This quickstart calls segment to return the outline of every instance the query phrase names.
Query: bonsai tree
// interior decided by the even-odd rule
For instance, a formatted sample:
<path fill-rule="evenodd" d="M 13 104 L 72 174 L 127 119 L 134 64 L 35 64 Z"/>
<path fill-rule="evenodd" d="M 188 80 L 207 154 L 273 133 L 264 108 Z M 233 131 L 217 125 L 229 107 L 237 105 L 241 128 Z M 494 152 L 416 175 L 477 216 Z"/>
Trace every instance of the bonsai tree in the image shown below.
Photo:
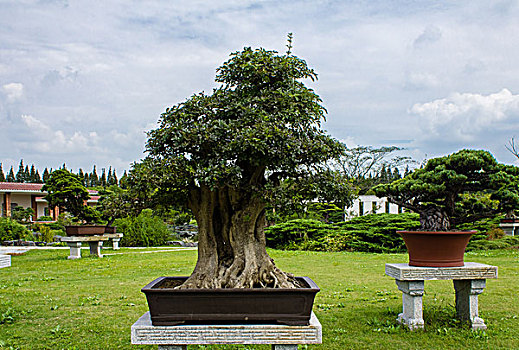
<path fill-rule="evenodd" d="M 340 143 L 326 134 L 320 127 L 325 115 L 325 110 L 318 95 L 299 80 L 307 78 L 317 80 L 317 74 L 301 59 L 291 54 L 290 49 L 283 55 L 263 49 L 246 48 L 231 55 L 230 59 L 217 69 L 216 82 L 222 84 L 210 94 L 199 93 L 165 111 L 161 116 L 159 128 L 150 132 L 146 150 L 149 156 L 143 163 L 153 170 L 147 173 L 149 183 L 156 181 L 160 187 L 153 197 L 160 203 L 172 203 L 181 204 L 190 209 L 197 221 L 199 233 L 198 260 L 193 273 L 180 288 L 209 288 L 296 287 L 297 282 L 292 275 L 281 271 L 266 252 L 264 231 L 266 203 L 272 198 L 283 181 L 287 179 L 302 179 L 317 171 L 317 166 L 340 154 L 342 147 Z M 351 188 L 345 183 L 344 200 L 351 199 Z"/>
<path fill-rule="evenodd" d="M 64 210 L 71 214 L 78 222 L 91 223 L 99 221 L 99 213 L 84 203 L 90 198 L 88 191 L 81 181 L 78 176 L 65 169 L 59 169 L 52 172 L 46 182 L 42 187 L 42 191 L 47 191 L 48 193 L 44 198 L 48 203 L 50 207 L 58 207 L 60 211 Z"/>
<path fill-rule="evenodd" d="M 430 159 L 424 167 L 416 170 L 404 178 L 388 184 L 379 185 L 374 188 L 375 194 L 380 197 L 387 197 L 390 202 L 409 209 L 420 214 L 421 229 L 425 231 L 448 231 L 463 223 L 472 222 L 484 218 L 511 211 L 519 206 L 519 194 L 517 182 L 519 172 L 517 167 L 499 164 L 489 152 L 480 150 L 462 150 L 448 156 Z"/>

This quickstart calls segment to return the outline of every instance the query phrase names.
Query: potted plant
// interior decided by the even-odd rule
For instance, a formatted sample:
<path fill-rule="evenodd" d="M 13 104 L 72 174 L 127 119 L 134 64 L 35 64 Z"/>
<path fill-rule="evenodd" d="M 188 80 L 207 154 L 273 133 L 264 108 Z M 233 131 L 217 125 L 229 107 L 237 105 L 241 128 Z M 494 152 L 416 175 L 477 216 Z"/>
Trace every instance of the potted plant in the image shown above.
<path fill-rule="evenodd" d="M 519 194 L 517 183 L 518 168 L 498 163 L 489 152 L 480 150 L 462 150 L 448 156 L 431 159 L 425 165 L 402 179 L 375 187 L 374 191 L 378 197 L 387 197 L 390 202 L 420 214 L 421 231 L 400 231 L 408 249 L 410 265 L 443 267 L 462 266 L 464 251 L 471 236 L 476 231 L 461 231 L 456 229 L 461 225 L 509 211 L 519 205 Z"/>
<path fill-rule="evenodd" d="M 167 109 L 160 119 L 158 128 L 150 132 L 147 144 L 148 157 L 131 169 L 127 179 L 128 189 L 150 187 L 148 203 L 165 206 L 174 204 L 190 210 L 198 224 L 198 260 L 192 274 L 188 277 L 159 278 L 144 288 L 154 325 L 194 321 L 263 322 L 277 322 L 289 324 L 303 324 L 308 322 L 314 297 L 320 289 L 307 278 L 299 278 L 278 268 L 267 252 L 264 232 L 266 205 L 276 194 L 286 179 L 299 180 L 314 174 L 320 164 L 341 153 L 343 146 L 319 128 L 325 111 L 318 96 L 298 80 L 305 78 L 316 78 L 315 72 L 306 66 L 306 62 L 291 54 L 290 50 L 284 55 L 279 55 L 274 51 L 247 48 L 233 54 L 217 71 L 216 82 L 223 84 L 209 95 L 202 93 L 194 95 L 186 101 Z M 329 176 L 336 181 L 329 183 L 342 191 L 335 192 L 345 200 L 351 200 L 352 194 L 350 183 L 337 181 L 337 177 Z M 307 186 L 315 190 L 304 193 L 312 198 L 323 197 L 324 193 L 317 193 L 318 186 Z"/>
<path fill-rule="evenodd" d="M 73 219 L 77 224 L 65 226 L 66 234 L 70 236 L 87 235 L 96 235 L 105 233 L 106 227 L 103 225 L 94 225 L 94 223 L 99 222 L 100 218 L 99 213 L 93 208 L 87 205 L 86 203 L 90 196 L 88 191 L 81 181 L 78 176 L 63 168 L 56 170 L 50 174 L 49 178 L 41 189 L 48 192 L 44 198 L 48 203 L 50 207 L 58 207 L 60 211 L 65 211 L 71 215 Z"/>

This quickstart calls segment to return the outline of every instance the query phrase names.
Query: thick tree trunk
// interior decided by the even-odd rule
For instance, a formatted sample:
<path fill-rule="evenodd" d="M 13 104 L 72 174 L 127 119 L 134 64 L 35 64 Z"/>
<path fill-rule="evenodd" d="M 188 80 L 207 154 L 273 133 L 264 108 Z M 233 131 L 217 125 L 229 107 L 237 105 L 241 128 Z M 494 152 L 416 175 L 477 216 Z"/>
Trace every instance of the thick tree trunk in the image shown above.
<path fill-rule="evenodd" d="M 450 221 L 448 215 L 442 210 L 434 206 L 431 206 L 421 211 L 420 210 L 420 215 L 421 229 L 425 231 L 446 231 L 450 230 Z"/>
<path fill-rule="evenodd" d="M 251 288 L 258 287 L 291 288 L 297 287 L 297 283 L 293 276 L 278 269 L 266 251 L 266 243 L 263 229 L 265 224 L 265 208 L 262 200 L 252 195 L 227 187 L 215 190 L 204 186 L 192 191 L 189 200 L 189 205 L 198 223 L 198 261 L 192 274 L 180 288 Z"/>

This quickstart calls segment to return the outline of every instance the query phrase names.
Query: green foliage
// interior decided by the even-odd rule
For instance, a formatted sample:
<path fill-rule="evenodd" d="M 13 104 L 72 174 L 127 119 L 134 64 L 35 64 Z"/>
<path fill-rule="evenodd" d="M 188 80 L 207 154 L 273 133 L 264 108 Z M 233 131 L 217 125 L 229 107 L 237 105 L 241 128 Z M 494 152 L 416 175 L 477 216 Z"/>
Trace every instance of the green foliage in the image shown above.
<path fill-rule="evenodd" d="M 265 232 L 267 241 L 267 246 L 279 249 L 295 249 L 302 244 L 307 245 L 309 241 L 315 242 L 327 235 L 329 235 L 336 229 L 331 225 L 327 224 L 317 220 L 307 219 L 295 219 L 265 228 Z"/>
<path fill-rule="evenodd" d="M 144 209 L 137 217 L 128 217 L 115 220 L 114 224 L 118 227 L 118 231 L 125 233 L 121 241 L 121 246 L 157 246 L 164 245 L 168 238 L 170 233 L 167 226 L 160 217 L 154 216 L 152 210 L 148 209 Z"/>
<path fill-rule="evenodd" d="M 467 247 L 467 251 L 480 250 L 489 250 L 500 249 L 519 248 L 519 236 L 505 236 L 498 239 L 491 240 L 487 240 L 481 239 L 483 240 L 470 241 Z"/>
<path fill-rule="evenodd" d="M 0 217 L 0 241 L 14 240 L 23 239 L 30 235 L 29 230 L 23 225 L 10 218 L 6 217 Z"/>
<path fill-rule="evenodd" d="M 418 214 L 404 213 L 402 214 L 372 214 L 351 219 L 350 221 L 331 224 L 327 224 L 317 220 L 297 219 L 271 226 L 265 229 L 268 246 L 280 249 L 320 250 L 327 251 L 353 251 L 376 252 L 400 252 L 405 250 L 404 241 L 395 231 L 400 230 L 411 230 L 419 227 Z"/>
<path fill-rule="evenodd" d="M 405 247 L 403 239 L 395 232 L 399 230 L 412 230 L 416 229 L 420 226 L 419 217 L 416 213 L 389 214 L 384 213 L 382 214 L 372 214 L 356 217 L 348 221 L 336 224 L 336 226 L 346 231 L 351 235 L 355 235 L 358 240 L 351 243 L 351 249 L 359 251 L 382 252 L 396 252 L 403 251 Z"/>
<path fill-rule="evenodd" d="M 34 224 L 33 224 L 32 228 L 35 232 L 39 232 L 40 234 L 39 240 L 45 242 L 50 243 L 54 241 L 54 236 L 57 235 L 62 235 L 64 231 L 52 229 L 46 224 L 40 224 L 36 223 Z"/>
<path fill-rule="evenodd" d="M 12 219 L 20 223 L 25 224 L 29 223 L 31 219 L 34 214 L 34 210 L 31 208 L 24 208 L 20 206 L 16 207 L 12 210 Z"/>
<path fill-rule="evenodd" d="M 299 80 L 306 79 L 317 80 L 317 74 L 301 59 L 290 54 L 282 55 L 263 49 L 245 48 L 241 51 L 231 54 L 231 58 L 217 70 L 216 81 L 220 86 L 209 95 L 202 93 L 194 95 L 184 102 L 166 109 L 160 119 L 160 127 L 150 132 L 146 147 L 151 159 L 142 163 L 154 170 L 145 173 L 149 181 L 143 183 L 148 187 L 155 181 L 161 191 L 151 191 L 153 197 L 163 204 L 186 205 L 189 191 L 206 186 L 212 189 L 229 187 L 239 189 L 244 193 L 252 193 L 274 201 L 283 180 L 294 179 L 302 183 L 320 173 L 316 166 L 340 154 L 343 150 L 342 145 L 319 128 L 324 118 L 325 110 L 318 95 Z M 349 191 L 336 192 L 344 197 Z M 313 196 L 317 187 L 308 192 Z"/>
<path fill-rule="evenodd" d="M 76 175 L 63 168 L 56 170 L 50 174 L 50 176 L 42 188 L 42 191 L 46 191 L 49 193 L 44 197 L 51 207 L 57 206 L 61 209 L 64 209 L 80 221 L 86 221 L 87 223 L 100 221 L 99 214 L 92 208 L 86 205 L 84 202 L 90 198 L 89 193 L 85 186 L 82 184 L 82 180 Z"/>
<path fill-rule="evenodd" d="M 50 216 L 42 216 L 38 217 L 36 221 L 51 221 L 54 219 Z"/>
<path fill-rule="evenodd" d="M 308 207 L 308 214 L 313 215 L 320 220 L 326 222 L 342 222 L 344 219 L 344 210 L 334 204 L 330 203 L 311 203 Z"/>
<path fill-rule="evenodd" d="M 462 224 L 472 222 L 487 217 L 492 217 L 499 213 L 509 213 L 519 206 L 519 189 L 518 180 L 519 168 L 498 163 L 489 152 L 480 150 L 462 150 L 448 156 L 430 159 L 424 167 L 416 170 L 404 178 L 388 184 L 379 185 L 374 188 L 375 194 L 380 197 L 388 197 L 389 201 L 419 213 L 421 218 L 422 229 L 435 231 L 453 228 L 459 228 Z"/>

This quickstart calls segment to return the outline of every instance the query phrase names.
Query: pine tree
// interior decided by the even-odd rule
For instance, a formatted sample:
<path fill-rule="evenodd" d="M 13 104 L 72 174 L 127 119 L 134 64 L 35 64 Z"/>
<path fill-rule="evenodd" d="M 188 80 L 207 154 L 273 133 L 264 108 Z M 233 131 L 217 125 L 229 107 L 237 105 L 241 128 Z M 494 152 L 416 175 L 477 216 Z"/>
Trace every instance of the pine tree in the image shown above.
<path fill-rule="evenodd" d="M 388 182 L 388 175 L 387 173 L 385 164 L 383 164 L 380 171 L 379 176 L 380 181 L 381 183 L 385 183 Z"/>
<path fill-rule="evenodd" d="M 112 173 L 112 177 L 113 185 L 118 185 L 118 180 L 115 169 L 113 169 Z"/>
<path fill-rule="evenodd" d="M 9 182 L 16 182 L 16 179 L 14 173 L 12 165 L 10 169 L 10 170 L 6 179 L 8 183 Z"/>
<path fill-rule="evenodd" d="M 42 179 L 44 183 L 47 182 L 48 178 L 49 178 L 50 174 L 47 168 L 45 168 L 42 176 Z"/>
<path fill-rule="evenodd" d="M 33 182 L 37 183 L 41 183 L 43 182 L 38 170 L 36 170 L 35 177 L 35 181 Z"/>
<path fill-rule="evenodd" d="M 102 173 L 100 179 L 100 185 L 104 187 L 106 187 L 107 183 L 106 172 L 105 168 L 102 168 Z"/>
<path fill-rule="evenodd" d="M 98 186 L 99 180 L 96 170 L 96 165 L 94 165 L 93 170 L 90 175 L 89 179 L 90 185 L 91 186 L 93 187 Z"/>
<path fill-rule="evenodd" d="M 399 179 L 403 178 L 402 177 L 397 167 L 395 167 L 392 174 L 392 181 Z"/>
<path fill-rule="evenodd" d="M 82 169 L 83 168 L 79 168 L 78 172 L 78 176 L 81 181 L 83 185 L 83 186 L 87 186 L 87 184 L 85 182 L 85 178 L 84 173 Z"/>
<path fill-rule="evenodd" d="M 127 187 L 126 181 L 128 176 L 127 173 L 127 171 L 125 170 L 122 176 L 119 181 L 119 185 L 122 189 L 126 189 Z"/>
<path fill-rule="evenodd" d="M 23 161 L 23 159 L 21 159 L 18 170 L 15 177 L 15 182 L 20 182 L 20 183 L 24 182 L 25 178 L 25 171 Z"/>
<path fill-rule="evenodd" d="M 29 174 L 29 182 L 33 183 L 37 183 L 36 172 L 34 164 L 32 164 Z"/>
<path fill-rule="evenodd" d="M 25 165 L 24 175 L 22 183 L 23 182 L 31 182 L 30 179 L 30 171 L 28 165 Z"/>
<path fill-rule="evenodd" d="M 408 165 L 407 165 L 404 172 L 404 176 L 402 177 L 405 177 L 411 173 L 411 172 Z"/>
<path fill-rule="evenodd" d="M 3 173 L 2 163 L 0 163 L 0 182 L 5 182 L 6 180 L 4 172 Z"/>
<path fill-rule="evenodd" d="M 110 165 L 109 170 L 107 176 L 107 185 L 110 186 L 112 185 L 112 170 Z"/>

